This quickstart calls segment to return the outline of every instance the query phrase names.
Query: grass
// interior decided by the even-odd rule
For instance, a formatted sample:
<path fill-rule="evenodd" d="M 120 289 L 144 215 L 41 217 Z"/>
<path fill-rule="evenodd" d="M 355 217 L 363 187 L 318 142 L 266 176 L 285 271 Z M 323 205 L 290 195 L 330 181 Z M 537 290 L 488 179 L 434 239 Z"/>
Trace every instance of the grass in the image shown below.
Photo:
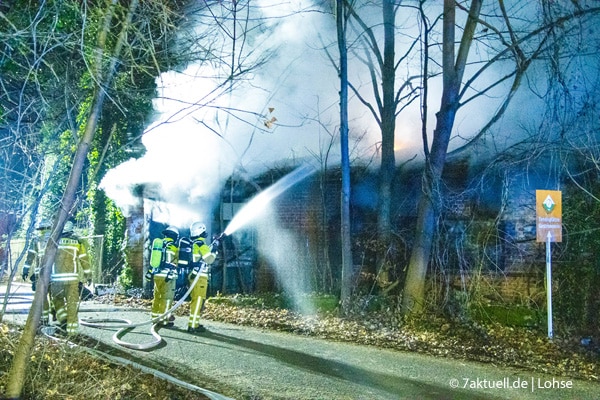
<path fill-rule="evenodd" d="M 543 326 L 546 320 L 546 315 L 538 310 L 523 306 L 516 305 L 512 306 L 504 305 L 482 305 L 472 309 L 473 318 L 483 323 L 497 323 L 505 326 L 520 327 L 529 327 L 531 328 Z"/>
<path fill-rule="evenodd" d="M 63 342 L 56 341 L 42 335 L 37 335 L 27 370 L 24 388 L 21 399 L 72 400 L 104 400 L 108 399 L 121 400 L 149 399 L 166 400 L 207 400 L 206 396 L 186 389 L 133 367 L 111 362 L 91 353 L 83 346 L 73 346 Z M 6 393 L 7 376 L 21 332 L 19 328 L 0 323 L 0 393 Z"/>

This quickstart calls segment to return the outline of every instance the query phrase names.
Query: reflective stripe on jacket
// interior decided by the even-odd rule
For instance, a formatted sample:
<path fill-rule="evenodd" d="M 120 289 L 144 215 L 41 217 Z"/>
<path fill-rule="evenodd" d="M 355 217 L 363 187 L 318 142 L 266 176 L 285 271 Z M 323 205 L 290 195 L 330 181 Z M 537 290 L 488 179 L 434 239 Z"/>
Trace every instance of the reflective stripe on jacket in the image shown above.
<path fill-rule="evenodd" d="M 208 264 L 210 264 L 214 261 L 215 255 L 211 252 L 211 248 L 206 243 L 203 239 L 194 239 L 192 246 L 192 265 L 195 266 L 199 265 L 201 259 Z"/>
<path fill-rule="evenodd" d="M 171 264 L 176 265 L 177 263 L 178 253 L 178 249 L 176 245 L 173 240 L 169 238 L 165 238 L 164 240 L 165 242 L 164 246 L 165 256 L 165 264 Z"/>

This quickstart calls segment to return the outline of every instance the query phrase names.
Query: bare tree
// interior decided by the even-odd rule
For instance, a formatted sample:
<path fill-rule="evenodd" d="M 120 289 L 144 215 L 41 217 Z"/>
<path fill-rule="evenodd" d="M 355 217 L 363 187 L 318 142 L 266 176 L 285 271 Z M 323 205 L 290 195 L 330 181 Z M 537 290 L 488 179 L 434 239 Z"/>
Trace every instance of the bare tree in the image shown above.
<path fill-rule="evenodd" d="M 0 278 L 7 272 L 13 277 L 24 252 L 14 260 L 10 259 L 12 252 L 10 248 L 11 239 L 23 225 L 27 224 L 25 239 L 27 244 L 31 237 L 43 194 L 47 191 L 50 181 L 55 175 L 49 174 L 51 161 L 43 158 L 48 152 L 57 154 L 55 143 L 48 139 L 49 132 L 55 129 L 65 129 L 66 118 L 58 117 L 49 122 L 49 115 L 57 115 L 56 110 L 49 107 L 69 88 L 60 86 L 55 78 L 62 74 L 62 66 L 56 49 L 65 47 L 67 42 L 74 43 L 71 38 L 62 36 L 57 33 L 58 20 L 53 21 L 46 18 L 48 13 L 42 10 L 31 14 L 31 24 L 11 23 L 12 7 L 0 7 L 0 24 L 3 28 L 0 37 L 0 110 L 0 165 L 1 183 L 0 208 L 4 217 L 11 216 L 10 227 L 2 240 L 6 249 L 0 271 Z M 50 12 L 58 11 L 53 8 Z"/>
<path fill-rule="evenodd" d="M 340 134 L 342 181 L 341 194 L 341 223 L 342 261 L 340 301 L 343 307 L 347 304 L 351 296 L 353 276 L 353 268 L 351 238 L 350 205 L 350 169 L 348 127 L 348 52 L 346 39 L 347 31 L 347 4 L 346 0 L 336 0 L 336 22 L 339 56 L 340 98 Z"/>
<path fill-rule="evenodd" d="M 355 2 L 345 2 L 350 16 L 349 25 L 354 35 L 349 49 L 352 55 L 366 68 L 370 90 L 364 90 L 360 83 L 350 79 L 348 84 L 353 94 L 367 109 L 374 119 L 381 133 L 381 142 L 379 148 L 381 155 L 378 179 L 377 231 L 380 243 L 384 249 L 391 245 L 392 227 L 392 185 L 396 171 L 395 141 L 396 137 L 396 121 L 400 112 L 417 98 L 418 90 L 412 82 L 418 79 L 418 75 L 399 76 L 398 70 L 403 67 L 408 68 L 415 45 L 419 43 L 418 39 L 413 39 L 403 50 L 403 54 L 397 55 L 399 46 L 396 40 L 399 28 L 398 21 L 401 15 L 402 3 L 389 0 L 384 0 L 380 6 L 373 6 L 380 11 L 379 17 L 372 21 L 374 9 L 372 5 L 359 7 Z M 386 259 L 384 254 L 378 254 L 377 272 L 387 276 Z"/>
<path fill-rule="evenodd" d="M 406 314 L 415 314 L 421 311 L 425 302 L 425 280 L 431 256 L 432 240 L 435 232 L 441 199 L 440 183 L 457 112 L 464 105 L 503 85 L 508 88 L 497 111 L 468 142 L 475 143 L 503 116 L 515 95 L 522 85 L 522 81 L 533 62 L 546 55 L 552 39 L 554 29 L 563 25 L 579 21 L 581 17 L 598 12 L 597 8 L 567 10 L 549 20 L 540 21 L 536 26 L 533 19 L 525 24 L 505 8 L 504 2 L 499 1 L 496 6 L 497 14 L 481 17 L 482 0 L 471 0 L 469 10 L 453 0 L 445 0 L 443 14 L 442 68 L 443 88 L 440 107 L 430 149 L 426 146 L 426 159 L 423 177 L 423 194 L 419 202 L 415 240 L 410 259 L 403 297 L 403 308 Z M 488 59 L 482 61 L 478 69 L 469 63 L 469 52 L 476 42 L 475 33 L 478 25 L 483 26 L 482 33 L 492 32 L 494 39 Z M 483 74 L 500 61 L 510 61 L 513 67 L 504 71 L 498 79 L 479 90 L 475 89 Z M 467 11 L 468 15 L 456 51 L 457 10 Z M 465 77 L 467 68 L 471 72 Z M 500 27 L 493 24 L 494 19 Z"/>

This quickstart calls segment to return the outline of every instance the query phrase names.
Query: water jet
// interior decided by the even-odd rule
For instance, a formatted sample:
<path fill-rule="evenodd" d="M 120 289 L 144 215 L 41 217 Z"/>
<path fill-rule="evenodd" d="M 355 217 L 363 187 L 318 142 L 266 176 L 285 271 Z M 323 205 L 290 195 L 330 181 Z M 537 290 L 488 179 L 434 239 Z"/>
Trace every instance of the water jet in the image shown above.
<path fill-rule="evenodd" d="M 272 185 L 255 196 L 237 212 L 229 223 L 225 230 L 221 235 L 229 236 L 244 226 L 254 221 L 261 216 L 270 203 L 289 188 L 303 180 L 315 172 L 315 168 L 307 164 L 297 168 L 280 179 Z"/>

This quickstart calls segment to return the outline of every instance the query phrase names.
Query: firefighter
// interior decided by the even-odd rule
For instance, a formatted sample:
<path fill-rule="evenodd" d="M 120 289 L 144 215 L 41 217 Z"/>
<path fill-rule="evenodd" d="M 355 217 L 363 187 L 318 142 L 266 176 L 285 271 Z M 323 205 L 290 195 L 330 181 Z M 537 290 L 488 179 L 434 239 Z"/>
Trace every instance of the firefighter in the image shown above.
<path fill-rule="evenodd" d="M 51 276 L 51 296 L 53 304 L 56 310 L 56 315 L 60 328 L 66 331 L 68 335 L 75 335 L 78 331 L 78 309 L 80 297 L 79 292 L 80 271 L 89 284 L 91 281 L 91 269 L 86 247 L 83 241 L 74 232 L 74 227 L 72 222 L 68 221 L 65 225 L 59 241 Z"/>
<path fill-rule="evenodd" d="M 153 278 L 154 284 L 154 293 L 151 314 L 152 319 L 164 314 L 172 307 L 175 294 L 177 278 L 177 258 L 178 252 L 177 245 L 177 241 L 179 237 L 179 232 L 177 228 L 173 226 L 169 226 L 162 232 L 163 238 L 157 238 L 153 241 L 150 259 L 150 268 L 147 273 L 146 278 Z M 174 316 L 168 314 L 159 323 L 164 326 L 169 327 L 174 325 Z"/>
<path fill-rule="evenodd" d="M 205 328 L 200 323 L 200 316 L 203 304 L 207 296 L 207 291 L 209 271 L 209 265 L 215 261 L 217 253 L 206 243 L 207 234 L 205 225 L 200 222 L 193 222 L 190 227 L 190 237 L 192 244 L 192 250 L 191 271 L 188 276 L 190 286 L 199 274 L 199 277 L 190 294 L 191 300 L 187 332 L 194 333 L 204 332 Z M 216 247 L 218 244 L 216 242 L 212 244 Z"/>
<path fill-rule="evenodd" d="M 32 283 L 31 287 L 34 292 L 36 289 L 37 278 L 40 276 L 41 260 L 43 255 L 50 235 L 51 224 L 47 221 L 41 221 L 36 228 L 37 232 L 36 236 L 33 238 L 28 249 L 22 272 L 22 278 L 24 282 L 30 279 Z M 51 307 L 50 302 L 50 293 L 49 289 L 47 295 L 44 300 L 41 321 L 40 320 L 41 325 L 45 326 L 49 324 Z"/>

